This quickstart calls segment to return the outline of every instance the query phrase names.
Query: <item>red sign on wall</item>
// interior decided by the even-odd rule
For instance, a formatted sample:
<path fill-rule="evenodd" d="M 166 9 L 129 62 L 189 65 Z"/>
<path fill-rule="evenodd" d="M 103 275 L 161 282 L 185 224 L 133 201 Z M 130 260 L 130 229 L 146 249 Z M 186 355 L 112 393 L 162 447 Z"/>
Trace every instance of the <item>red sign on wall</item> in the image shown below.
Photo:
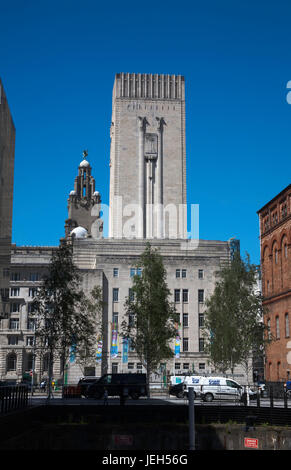
<path fill-rule="evenodd" d="M 244 446 L 248 448 L 258 448 L 258 439 L 252 438 L 244 438 Z"/>

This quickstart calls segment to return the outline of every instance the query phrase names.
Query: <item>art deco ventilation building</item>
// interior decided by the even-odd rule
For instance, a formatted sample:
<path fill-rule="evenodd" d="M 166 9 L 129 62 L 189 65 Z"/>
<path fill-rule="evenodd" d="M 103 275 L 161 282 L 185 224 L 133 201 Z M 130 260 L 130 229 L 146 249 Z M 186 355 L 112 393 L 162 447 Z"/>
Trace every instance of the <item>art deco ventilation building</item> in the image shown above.
<path fill-rule="evenodd" d="M 101 196 L 97 190 L 86 152 L 78 168 L 77 175 L 68 198 L 68 217 L 65 223 L 65 238 L 73 242 L 74 260 L 82 275 L 84 291 L 89 292 L 96 284 L 102 288 L 104 304 L 103 312 L 104 336 L 96 339 L 96 355 L 81 365 L 75 357 L 68 364 L 66 380 L 75 384 L 82 375 L 100 375 L 105 372 L 136 372 L 144 370 L 135 352 L 126 350 L 120 334 L 120 325 L 124 318 L 126 298 L 131 295 L 132 279 L 136 271 L 136 264 L 148 241 L 161 252 L 167 273 L 167 283 L 180 318 L 179 337 L 176 341 L 176 353 L 172 360 L 161 364 L 161 370 L 171 373 L 193 372 L 202 374 L 211 372 L 204 349 L 203 327 L 205 306 L 205 299 L 213 292 L 217 272 L 231 256 L 234 242 L 199 240 L 194 241 L 187 238 L 186 201 L 185 103 L 185 82 L 183 76 L 121 73 L 116 75 L 113 89 L 112 116 L 110 127 L 110 186 L 109 223 L 106 219 L 106 207 L 101 204 Z M 1 331 L 0 341 L 2 352 L 1 376 L 18 378 L 31 367 L 33 331 L 29 315 L 32 296 L 49 261 L 52 247 L 13 247 L 12 260 L 12 271 L 18 280 L 10 281 L 15 309 L 11 315 L 16 322 L 5 324 L 7 329 Z M 36 360 L 35 369 L 38 379 L 47 374 L 47 358 L 39 356 Z M 13 348 L 8 339 L 9 334 L 19 338 Z M 234 375 L 243 383 L 243 372 L 237 368 Z M 61 369 L 59 364 L 55 364 L 54 374 L 57 379 Z M 109 224 L 109 236 L 104 236 L 103 225 Z M 6 360 L 13 353 L 13 360 Z"/>

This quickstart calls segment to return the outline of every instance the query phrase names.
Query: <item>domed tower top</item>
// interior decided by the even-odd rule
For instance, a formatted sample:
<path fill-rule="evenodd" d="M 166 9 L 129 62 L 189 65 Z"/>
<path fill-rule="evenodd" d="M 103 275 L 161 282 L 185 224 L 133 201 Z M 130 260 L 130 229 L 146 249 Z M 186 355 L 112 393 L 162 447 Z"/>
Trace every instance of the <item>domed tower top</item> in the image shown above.
<path fill-rule="evenodd" d="M 74 189 L 70 192 L 68 200 L 68 218 L 66 221 L 65 228 L 66 238 L 70 235 L 73 229 L 80 226 L 85 228 L 88 234 L 88 237 L 98 238 L 102 238 L 102 226 L 101 219 L 97 225 L 97 219 L 100 219 L 100 208 L 101 199 L 98 191 L 95 191 L 95 180 L 91 174 L 92 169 L 87 159 L 88 153 L 87 149 L 83 153 L 83 159 L 80 163 L 78 169 L 78 176 L 75 178 Z"/>

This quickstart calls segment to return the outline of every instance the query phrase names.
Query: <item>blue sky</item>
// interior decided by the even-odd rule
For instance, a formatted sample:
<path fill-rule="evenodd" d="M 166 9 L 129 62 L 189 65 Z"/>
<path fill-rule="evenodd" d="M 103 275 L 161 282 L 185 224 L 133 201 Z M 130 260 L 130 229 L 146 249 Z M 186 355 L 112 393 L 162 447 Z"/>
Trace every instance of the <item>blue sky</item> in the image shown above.
<path fill-rule="evenodd" d="M 259 263 L 259 229 L 257 211 L 290 183 L 291 155 L 291 106 L 286 99 L 288 82 L 291 78 L 291 63 L 290 30 L 291 4 L 287 1 L 229 1 L 223 0 L 148 2 L 124 1 L 99 2 L 91 0 L 12 1 L 0 3 L 0 72 L 16 128 L 15 180 L 14 189 L 13 242 L 26 245 L 56 245 L 64 234 L 64 222 L 67 217 L 67 197 L 72 188 L 83 149 L 88 149 L 90 161 L 103 204 L 109 201 L 109 162 L 112 91 L 115 73 L 122 72 L 183 74 L 186 81 L 187 204 L 199 204 L 199 232 L 202 239 L 226 240 L 233 236 L 241 239 L 241 253 L 249 252 L 253 263 Z"/>

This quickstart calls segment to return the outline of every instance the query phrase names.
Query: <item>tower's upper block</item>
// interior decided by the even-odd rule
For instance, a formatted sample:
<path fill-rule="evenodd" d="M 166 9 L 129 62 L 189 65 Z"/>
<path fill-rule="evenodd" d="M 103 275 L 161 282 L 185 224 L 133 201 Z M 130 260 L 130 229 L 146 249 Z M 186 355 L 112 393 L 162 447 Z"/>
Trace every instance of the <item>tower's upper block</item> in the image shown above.
<path fill-rule="evenodd" d="M 149 74 L 121 73 L 120 74 L 116 74 L 113 93 L 113 100 L 117 98 L 126 98 L 160 100 L 185 100 L 185 94 L 184 77 L 180 75 Z"/>
<path fill-rule="evenodd" d="M 139 74 L 120 73 L 116 75 L 113 90 L 110 163 L 110 212 L 109 235 L 115 238 L 184 238 L 186 231 L 186 218 L 185 214 L 186 198 L 186 163 L 185 140 L 185 86 L 184 77 L 177 75 Z"/>

